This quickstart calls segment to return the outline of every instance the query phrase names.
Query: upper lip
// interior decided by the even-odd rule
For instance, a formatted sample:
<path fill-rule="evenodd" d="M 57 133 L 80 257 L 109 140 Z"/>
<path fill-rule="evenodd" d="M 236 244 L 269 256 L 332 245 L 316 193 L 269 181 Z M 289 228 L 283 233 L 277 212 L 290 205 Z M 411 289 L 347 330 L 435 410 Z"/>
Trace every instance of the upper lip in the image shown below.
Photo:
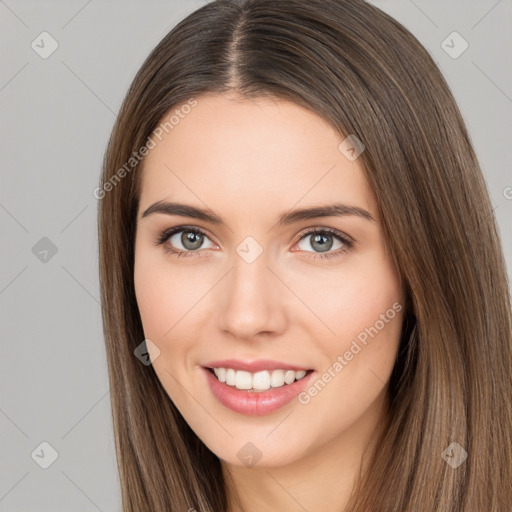
<path fill-rule="evenodd" d="M 268 370 L 279 370 L 277 369 L 298 371 L 302 370 L 306 371 L 310 369 L 308 368 L 279 361 L 271 360 L 247 360 L 228 359 L 224 360 L 219 360 L 206 363 L 203 366 L 207 368 L 230 368 L 236 370 L 246 371 L 252 373 Z"/>

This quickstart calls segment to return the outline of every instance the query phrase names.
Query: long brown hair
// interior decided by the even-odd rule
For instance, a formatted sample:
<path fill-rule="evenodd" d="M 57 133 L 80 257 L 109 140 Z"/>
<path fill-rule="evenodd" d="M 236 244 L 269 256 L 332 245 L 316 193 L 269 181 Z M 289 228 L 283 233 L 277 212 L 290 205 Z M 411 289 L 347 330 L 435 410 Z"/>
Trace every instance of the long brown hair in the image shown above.
<path fill-rule="evenodd" d="M 201 101 L 201 94 L 234 90 L 248 98 L 265 96 L 290 100 L 319 114 L 339 132 L 340 140 L 354 133 L 367 147 L 358 159 L 377 198 L 385 234 L 409 299 L 399 351 L 389 386 L 390 411 L 385 428 L 367 472 L 361 472 L 347 511 L 502 512 L 512 506 L 512 343 L 510 297 L 504 260 L 488 193 L 461 114 L 439 69 L 415 37 L 394 19 L 362 0 L 216 0 L 186 17 L 156 46 L 138 72 L 124 100 L 106 152 L 98 198 L 101 296 L 118 464 L 124 512 L 226 511 L 227 491 L 219 459 L 195 435 L 167 395 L 151 366 L 145 366 L 133 355 L 144 336 L 134 291 L 134 245 L 140 178 L 144 161 L 139 152 L 166 113 L 192 100 Z M 448 457 L 467 452 L 468 458 L 456 468 L 448 463 Z"/>

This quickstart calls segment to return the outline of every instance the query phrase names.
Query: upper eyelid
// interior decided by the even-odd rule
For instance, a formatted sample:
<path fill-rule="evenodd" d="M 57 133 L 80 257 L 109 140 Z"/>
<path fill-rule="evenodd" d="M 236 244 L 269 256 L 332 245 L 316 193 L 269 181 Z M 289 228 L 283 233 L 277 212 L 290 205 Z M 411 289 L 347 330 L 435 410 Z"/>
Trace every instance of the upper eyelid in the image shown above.
<path fill-rule="evenodd" d="M 177 226 L 172 228 L 166 229 L 161 232 L 161 237 L 169 238 L 180 232 L 185 231 L 198 232 L 206 236 L 213 242 L 213 240 L 211 240 L 211 236 L 207 230 L 198 226 L 187 225 L 185 226 Z"/>

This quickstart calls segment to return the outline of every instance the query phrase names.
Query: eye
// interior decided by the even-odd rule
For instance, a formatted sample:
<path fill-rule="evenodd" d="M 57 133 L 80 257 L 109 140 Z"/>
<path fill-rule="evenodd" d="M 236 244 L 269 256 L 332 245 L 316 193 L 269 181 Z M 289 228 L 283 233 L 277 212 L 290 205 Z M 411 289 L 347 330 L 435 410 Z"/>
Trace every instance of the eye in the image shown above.
<path fill-rule="evenodd" d="M 169 229 L 162 232 L 156 242 L 156 245 L 165 245 L 165 249 L 167 252 L 176 253 L 179 257 L 186 256 L 184 257 L 200 255 L 201 249 L 216 247 L 212 242 L 210 247 L 202 247 L 205 240 L 209 240 L 209 239 L 205 232 L 198 228 L 182 226 Z"/>
<path fill-rule="evenodd" d="M 307 231 L 300 239 L 299 244 L 305 241 L 305 247 L 298 247 L 302 250 L 315 253 L 314 258 L 325 258 L 340 255 L 349 251 L 353 246 L 353 241 L 336 230 L 329 228 L 317 228 Z M 308 246 L 313 248 L 313 251 L 308 250 Z M 339 250 L 330 251 L 333 247 Z M 337 242 L 338 247 L 335 247 Z"/>
<path fill-rule="evenodd" d="M 207 235 L 202 229 L 196 227 L 180 226 L 163 231 L 156 241 L 156 245 L 164 245 L 165 251 L 175 254 L 179 257 L 184 257 L 201 256 L 202 253 L 201 249 L 213 248 L 217 246 L 211 242 Z M 312 229 L 302 234 L 298 244 L 299 250 L 307 252 L 314 252 L 313 259 L 337 256 L 347 252 L 353 247 L 354 243 L 350 238 L 334 229 L 325 227 Z M 300 247 L 300 243 L 305 241 L 309 238 L 310 240 L 303 245 L 308 245 L 314 249 L 311 251 L 306 247 Z M 203 246 L 205 240 L 209 241 L 211 245 L 208 248 Z M 333 248 L 338 250 L 331 251 Z"/>

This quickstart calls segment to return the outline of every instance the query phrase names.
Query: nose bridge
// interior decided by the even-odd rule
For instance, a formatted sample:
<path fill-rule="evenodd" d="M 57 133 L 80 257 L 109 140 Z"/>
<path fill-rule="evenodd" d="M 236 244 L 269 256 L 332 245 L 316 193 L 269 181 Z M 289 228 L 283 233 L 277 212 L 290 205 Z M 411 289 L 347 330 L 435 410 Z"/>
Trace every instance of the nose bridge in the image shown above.
<path fill-rule="evenodd" d="M 271 333 L 283 329 L 285 316 L 283 305 L 279 301 L 279 296 L 276 289 L 276 279 L 272 272 L 267 268 L 268 263 L 267 253 L 263 252 L 255 259 L 246 258 L 242 250 L 241 255 L 238 253 L 234 254 L 232 270 L 224 281 L 222 292 L 223 297 L 221 310 L 219 314 L 219 327 L 224 331 L 229 331 L 237 338 L 250 338 L 262 332 Z"/>

